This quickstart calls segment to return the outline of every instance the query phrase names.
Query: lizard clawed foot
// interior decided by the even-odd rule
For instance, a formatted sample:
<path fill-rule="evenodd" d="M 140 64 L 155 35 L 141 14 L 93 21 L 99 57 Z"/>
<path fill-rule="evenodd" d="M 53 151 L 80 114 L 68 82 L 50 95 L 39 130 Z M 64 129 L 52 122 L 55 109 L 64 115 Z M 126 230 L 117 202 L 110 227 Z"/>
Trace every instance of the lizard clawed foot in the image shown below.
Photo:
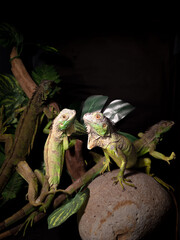
<path fill-rule="evenodd" d="M 38 213 L 39 212 L 35 211 L 30 214 L 30 215 L 22 225 L 19 230 L 18 232 L 22 230 L 24 228 L 23 232 L 23 236 L 25 236 L 27 228 L 28 228 L 28 226 L 32 227 L 34 222 L 34 219 Z"/>
<path fill-rule="evenodd" d="M 125 178 L 122 176 L 118 176 L 111 178 L 114 180 L 114 184 L 117 184 L 119 182 L 124 192 L 125 189 L 123 183 L 129 186 L 136 188 L 134 184 L 132 184 L 130 179 Z"/>
<path fill-rule="evenodd" d="M 101 174 L 103 174 L 106 170 L 110 171 L 110 162 L 105 162 L 107 161 L 103 162 L 103 166 L 104 165 L 100 173 Z"/>
<path fill-rule="evenodd" d="M 169 161 L 170 160 L 176 159 L 176 154 L 173 152 L 172 152 L 168 160 L 167 159 L 168 164 L 170 164 Z"/>
<path fill-rule="evenodd" d="M 164 160 L 169 164 L 171 163 L 168 161 L 175 159 L 176 157 L 176 155 L 173 151 L 170 156 L 165 158 Z"/>

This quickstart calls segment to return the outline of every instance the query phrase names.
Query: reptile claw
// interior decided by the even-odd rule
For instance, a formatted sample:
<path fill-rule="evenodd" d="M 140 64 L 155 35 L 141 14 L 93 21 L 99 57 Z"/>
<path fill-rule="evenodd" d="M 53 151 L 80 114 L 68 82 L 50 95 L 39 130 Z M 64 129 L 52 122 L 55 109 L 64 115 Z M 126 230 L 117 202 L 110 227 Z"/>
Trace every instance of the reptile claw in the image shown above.
<path fill-rule="evenodd" d="M 124 178 L 122 176 L 118 176 L 111 178 L 114 180 L 114 184 L 117 184 L 119 182 L 124 192 L 125 189 L 123 183 L 129 186 L 136 188 L 135 185 L 130 183 L 131 182 L 133 182 L 129 179 Z"/>
<path fill-rule="evenodd" d="M 165 161 L 169 164 L 171 163 L 168 161 L 175 159 L 176 159 L 176 155 L 173 151 L 170 156 L 165 159 Z"/>
<path fill-rule="evenodd" d="M 176 155 L 173 151 L 170 156 L 170 159 L 168 160 L 176 159 Z"/>
<path fill-rule="evenodd" d="M 103 174 L 106 170 L 109 171 L 110 171 L 110 163 L 105 161 L 104 163 L 103 161 L 103 165 L 104 165 L 100 173 L 101 174 Z"/>

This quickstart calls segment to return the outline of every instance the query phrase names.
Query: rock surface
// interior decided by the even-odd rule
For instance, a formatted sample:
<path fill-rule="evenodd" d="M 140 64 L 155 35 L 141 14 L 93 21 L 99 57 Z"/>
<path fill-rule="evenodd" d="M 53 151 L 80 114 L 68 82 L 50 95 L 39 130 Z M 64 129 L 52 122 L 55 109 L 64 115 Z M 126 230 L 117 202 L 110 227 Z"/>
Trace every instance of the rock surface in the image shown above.
<path fill-rule="evenodd" d="M 151 177 L 143 173 L 130 171 L 126 171 L 125 176 L 130 179 L 136 187 L 136 189 L 125 185 L 125 189 L 123 192 L 120 184 L 114 184 L 112 178 L 116 176 L 119 170 L 114 170 L 98 177 L 89 185 L 90 193 L 90 197 L 83 214 L 80 214 L 79 218 L 79 231 L 80 235 L 83 240 L 135 240 L 140 239 L 155 228 L 162 219 L 171 208 L 172 202 L 171 198 L 167 191 Z"/>

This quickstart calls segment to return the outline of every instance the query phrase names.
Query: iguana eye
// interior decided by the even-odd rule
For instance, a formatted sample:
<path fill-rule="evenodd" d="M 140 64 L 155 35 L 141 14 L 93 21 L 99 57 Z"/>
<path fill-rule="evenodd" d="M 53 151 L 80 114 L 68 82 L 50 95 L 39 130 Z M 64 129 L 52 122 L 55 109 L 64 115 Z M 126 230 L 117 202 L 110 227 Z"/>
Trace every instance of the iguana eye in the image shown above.
<path fill-rule="evenodd" d="M 103 128 L 106 128 L 107 124 L 105 122 L 103 125 Z"/>
<path fill-rule="evenodd" d="M 61 118 L 66 119 L 66 115 L 65 114 L 61 116 L 63 117 Z"/>
<path fill-rule="evenodd" d="M 100 119 L 101 118 L 100 114 L 97 114 L 96 117 L 96 119 Z"/>

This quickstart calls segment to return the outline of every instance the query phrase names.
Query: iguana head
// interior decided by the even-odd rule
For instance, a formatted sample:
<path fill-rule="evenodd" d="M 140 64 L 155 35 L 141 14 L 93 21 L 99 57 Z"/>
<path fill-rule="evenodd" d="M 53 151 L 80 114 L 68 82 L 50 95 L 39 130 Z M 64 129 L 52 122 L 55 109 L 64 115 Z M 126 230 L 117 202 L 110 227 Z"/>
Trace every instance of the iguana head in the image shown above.
<path fill-rule="evenodd" d="M 157 125 L 157 134 L 156 132 L 157 136 L 159 134 L 160 135 L 167 132 L 168 131 L 169 131 L 174 124 L 174 122 L 172 121 L 167 121 L 164 120 L 160 121 Z"/>
<path fill-rule="evenodd" d="M 94 112 L 92 113 L 86 113 L 83 117 L 84 122 L 86 126 L 88 134 L 89 133 L 94 133 L 98 135 L 103 137 L 105 136 L 109 136 L 110 132 L 110 127 L 108 119 L 101 113 L 99 112 Z"/>
<path fill-rule="evenodd" d="M 156 143 L 157 144 L 160 139 L 161 141 L 161 135 L 162 135 L 171 129 L 171 127 L 175 124 L 173 123 L 175 122 L 171 121 L 162 120 L 151 127 L 141 136 L 139 136 L 143 139 L 146 139 L 146 142 L 151 143 L 149 142 L 155 141 Z"/>
<path fill-rule="evenodd" d="M 32 98 L 31 98 L 35 103 L 39 103 L 44 104 L 45 100 L 46 101 L 54 95 L 52 94 L 54 90 L 54 83 L 52 81 L 48 80 L 43 80 L 37 87 L 33 93 Z"/>
<path fill-rule="evenodd" d="M 42 91 L 42 100 L 45 100 L 43 101 L 47 100 L 47 97 L 51 97 L 50 98 L 54 95 L 53 92 L 54 94 L 55 85 L 53 81 L 49 80 L 43 80 L 39 85 L 39 91 Z"/>
<path fill-rule="evenodd" d="M 53 126 L 54 125 L 59 129 L 57 130 L 65 131 L 70 128 L 73 124 L 75 119 L 76 113 L 76 111 L 75 110 L 67 109 L 66 108 L 62 110 L 59 114 L 54 120 Z"/>

